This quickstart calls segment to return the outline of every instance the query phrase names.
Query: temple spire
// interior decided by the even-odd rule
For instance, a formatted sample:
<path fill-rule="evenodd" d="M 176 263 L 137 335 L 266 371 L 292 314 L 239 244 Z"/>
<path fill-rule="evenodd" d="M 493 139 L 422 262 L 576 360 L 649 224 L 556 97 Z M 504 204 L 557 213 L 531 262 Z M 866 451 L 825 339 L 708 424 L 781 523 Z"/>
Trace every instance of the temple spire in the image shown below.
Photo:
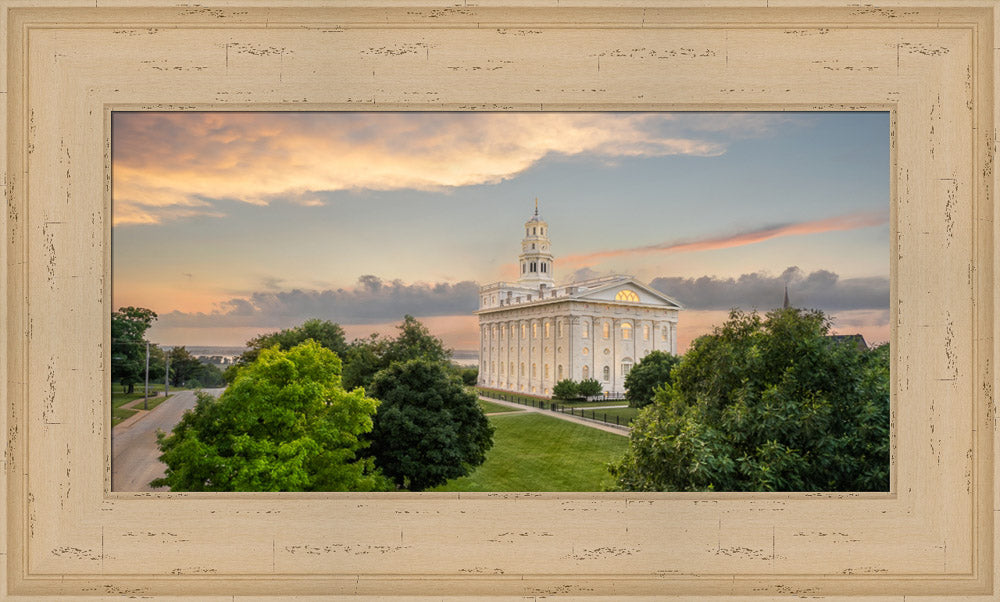
<path fill-rule="evenodd" d="M 553 258 L 550 248 L 547 223 L 539 217 L 538 200 L 536 196 L 534 214 L 525 224 L 525 235 L 522 241 L 519 259 L 520 275 L 518 281 L 520 285 L 533 287 L 544 285 L 548 287 L 554 286 L 553 269 Z"/>
<path fill-rule="evenodd" d="M 788 293 L 788 289 L 787 284 L 785 284 L 784 291 L 784 295 L 783 308 L 787 310 L 790 306 L 789 298 Z"/>

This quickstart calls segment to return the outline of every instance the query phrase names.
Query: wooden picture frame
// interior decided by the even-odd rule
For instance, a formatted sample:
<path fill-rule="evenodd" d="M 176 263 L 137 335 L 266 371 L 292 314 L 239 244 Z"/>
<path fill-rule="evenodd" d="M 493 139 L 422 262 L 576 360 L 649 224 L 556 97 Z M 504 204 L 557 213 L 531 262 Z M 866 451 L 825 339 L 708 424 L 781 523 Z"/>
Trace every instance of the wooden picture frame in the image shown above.
<path fill-rule="evenodd" d="M 997 599 L 997 513 L 996 326 L 996 127 L 997 4 L 986 0 L 892 0 L 872 5 L 826 0 L 551 2 L 340 2 L 336 3 L 203 0 L 198 6 L 157 1 L 3 0 L 2 7 L 4 186 L 0 347 L 7 444 L 3 458 L 0 587 L 8 600 L 182 596 L 207 600 L 419 596 L 735 598 L 918 596 L 982 602 Z M 892 112 L 892 483 L 890 493 L 776 494 L 187 494 L 110 492 L 109 399 L 110 110 L 133 110 L 358 109 L 371 110 L 887 110 Z"/>

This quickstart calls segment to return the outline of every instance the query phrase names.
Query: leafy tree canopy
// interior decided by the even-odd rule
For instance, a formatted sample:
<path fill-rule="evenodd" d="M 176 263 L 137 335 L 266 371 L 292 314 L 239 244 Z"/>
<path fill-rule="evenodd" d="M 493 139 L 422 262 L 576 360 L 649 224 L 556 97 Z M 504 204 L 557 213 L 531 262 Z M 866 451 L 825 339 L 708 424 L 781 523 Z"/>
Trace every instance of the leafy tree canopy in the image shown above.
<path fill-rule="evenodd" d="M 127 393 L 133 393 L 135 384 L 145 380 L 146 354 L 146 332 L 157 318 L 157 314 L 151 310 L 144 308 L 127 306 L 112 313 L 111 320 L 111 359 L 112 379 L 127 388 Z M 155 361 L 151 361 L 151 378 L 163 375 L 162 368 L 157 374 Z M 151 349 L 151 360 L 155 357 Z M 162 359 L 162 352 L 158 357 Z"/>
<path fill-rule="evenodd" d="M 195 388 L 204 387 L 216 387 L 223 386 L 225 382 L 222 371 L 215 365 L 205 362 L 194 356 L 182 345 L 171 349 L 168 353 L 169 358 L 170 382 L 175 385 Z"/>
<path fill-rule="evenodd" d="M 470 386 L 475 386 L 478 381 L 478 366 L 464 366 L 451 362 L 449 366 L 452 372 L 460 378 L 465 385 Z"/>
<path fill-rule="evenodd" d="M 582 380 L 578 383 L 577 392 L 580 397 L 590 397 L 600 395 L 603 389 L 601 383 L 595 379 L 591 378 Z"/>
<path fill-rule="evenodd" d="M 282 350 L 287 350 L 309 339 L 317 341 L 321 346 L 334 352 L 341 358 L 345 357 L 348 347 L 343 329 L 338 324 L 328 321 L 317 319 L 309 319 L 299 326 L 256 336 L 247 342 L 248 349 L 235 360 L 234 365 L 227 369 L 227 380 L 232 381 L 240 367 L 247 365 L 255 361 L 262 350 L 276 346 Z"/>
<path fill-rule="evenodd" d="M 625 379 L 626 397 L 631 407 L 642 407 L 652 403 L 653 398 L 656 388 L 669 384 L 671 370 L 680 361 L 679 357 L 664 351 L 654 350 L 641 359 L 629 372 Z"/>
<path fill-rule="evenodd" d="M 493 428 L 484 415 L 474 394 L 468 392 L 458 378 L 450 374 L 445 364 L 424 359 L 414 359 L 404 363 L 396 362 L 377 374 L 372 382 L 371 394 L 381 401 L 371 436 L 371 451 L 384 474 L 394 480 L 398 487 L 417 491 L 443 484 L 450 479 L 466 475 L 485 461 L 486 453 L 492 446 Z"/>
<path fill-rule="evenodd" d="M 166 476 L 151 483 L 154 487 L 167 485 L 174 491 L 368 491 L 389 489 L 390 483 L 375 470 L 372 458 L 359 458 L 359 453 L 366 444 L 361 437 L 371 431 L 378 401 L 365 396 L 363 391 L 345 392 L 340 383 L 341 360 L 332 352 L 311 339 L 284 352 L 276 346 L 260 351 L 256 360 L 239 371 L 237 378 L 217 400 L 200 393 L 195 409 L 186 413 L 171 435 L 158 434 L 162 461 L 167 465 Z"/>
<path fill-rule="evenodd" d="M 418 359 L 446 363 L 450 360 L 451 351 L 445 348 L 441 340 L 431 335 L 427 328 L 411 315 L 406 315 L 402 323 L 397 326 L 398 334 L 393 338 L 373 334 L 367 339 L 355 340 L 346 354 L 343 379 L 345 387 L 352 389 L 359 386 L 368 390 L 376 373 L 387 368 L 394 363 Z"/>
<path fill-rule="evenodd" d="M 565 379 L 556 383 L 556 384 L 553 388 L 553 398 L 564 400 L 576 399 L 579 395 L 578 391 L 579 387 L 578 383 L 570 379 Z"/>
<path fill-rule="evenodd" d="M 889 345 L 869 350 L 828 338 L 829 323 L 821 312 L 788 308 L 761 315 L 732 311 L 728 321 L 708 335 L 698 338 L 672 373 L 673 383 L 655 393 L 654 403 L 642 409 L 633 424 L 629 450 L 623 460 L 611 467 L 619 488 L 626 490 L 737 491 L 887 491 L 889 483 Z"/>

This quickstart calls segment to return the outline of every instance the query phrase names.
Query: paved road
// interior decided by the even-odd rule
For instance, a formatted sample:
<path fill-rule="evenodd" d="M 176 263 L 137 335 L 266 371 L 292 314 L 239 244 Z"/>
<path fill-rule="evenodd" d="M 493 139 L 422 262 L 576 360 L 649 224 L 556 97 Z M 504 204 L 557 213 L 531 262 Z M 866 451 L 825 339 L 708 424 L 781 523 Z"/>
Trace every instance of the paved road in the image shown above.
<path fill-rule="evenodd" d="M 178 391 L 169 399 L 147 413 L 114 427 L 112 434 L 112 490 L 129 492 L 167 490 L 166 488 L 154 489 L 149 486 L 149 482 L 164 475 L 166 466 L 158 460 L 160 452 L 156 444 L 156 433 L 158 429 L 168 432 L 179 422 L 185 410 L 195 407 L 196 399 L 193 391 Z M 207 393 L 217 396 L 224 390 L 220 389 L 205 389 Z"/>

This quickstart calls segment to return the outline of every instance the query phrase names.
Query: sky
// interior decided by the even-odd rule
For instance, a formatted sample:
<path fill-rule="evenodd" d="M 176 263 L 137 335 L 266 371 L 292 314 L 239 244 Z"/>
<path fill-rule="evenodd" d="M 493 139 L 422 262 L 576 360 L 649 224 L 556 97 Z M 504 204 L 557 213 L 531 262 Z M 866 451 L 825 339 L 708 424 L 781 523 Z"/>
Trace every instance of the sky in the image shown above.
<path fill-rule="evenodd" d="M 835 333 L 862 333 L 870 343 L 889 340 L 889 114 L 884 112 L 505 113 L 445 112 L 114 112 L 112 116 L 112 300 L 114 307 L 145 306 L 159 315 L 148 336 L 157 345 L 238 346 L 255 336 L 321 317 L 343 325 L 349 340 L 392 331 L 406 313 L 416 316 L 456 351 L 478 348 L 477 287 L 500 280 L 516 280 L 523 226 L 537 207 L 549 226 L 556 283 L 609 274 L 629 274 L 680 301 L 679 350 L 724 321 L 731 308 L 766 311 L 781 305 L 786 284 L 792 306 L 821 309 L 832 318 Z"/>

